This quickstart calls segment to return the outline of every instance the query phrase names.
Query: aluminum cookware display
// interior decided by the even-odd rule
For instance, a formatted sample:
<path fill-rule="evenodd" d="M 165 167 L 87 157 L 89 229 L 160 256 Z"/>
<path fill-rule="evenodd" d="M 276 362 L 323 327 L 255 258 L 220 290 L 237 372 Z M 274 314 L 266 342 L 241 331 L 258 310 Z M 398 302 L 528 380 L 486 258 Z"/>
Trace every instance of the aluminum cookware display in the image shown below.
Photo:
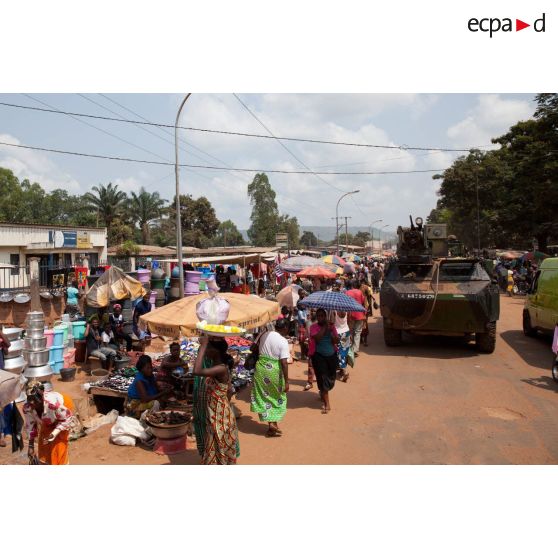
<path fill-rule="evenodd" d="M 24 349 L 34 351 L 46 348 L 47 346 L 47 337 L 43 335 L 43 337 L 31 338 L 33 337 L 27 337 L 22 340 Z"/>
<path fill-rule="evenodd" d="M 31 298 L 29 294 L 23 293 L 19 294 L 14 295 L 14 301 L 17 303 L 23 304 L 29 302 Z"/>
<path fill-rule="evenodd" d="M 5 359 L 11 359 L 20 356 L 24 347 L 23 340 L 19 339 L 10 342 L 10 347 L 4 350 L 5 354 Z"/>
<path fill-rule="evenodd" d="M 26 362 L 23 356 L 21 356 L 14 358 L 5 360 L 4 366 L 4 370 L 13 373 L 21 373 L 24 369 L 26 365 Z"/>
<path fill-rule="evenodd" d="M 25 359 L 30 367 L 34 367 L 41 366 L 48 364 L 49 360 L 49 349 L 45 348 L 37 351 L 24 350 L 23 353 Z"/>
<path fill-rule="evenodd" d="M 23 328 L 3 328 L 3 332 L 7 339 L 11 341 L 14 341 L 20 338 L 23 331 Z"/>
<path fill-rule="evenodd" d="M 45 336 L 44 329 L 27 329 L 26 332 L 26 337 L 35 339 L 44 337 Z"/>
<path fill-rule="evenodd" d="M 27 378 L 41 378 L 50 379 L 53 373 L 52 367 L 48 363 L 47 365 L 35 367 L 28 367 L 25 369 L 24 376 Z"/>
<path fill-rule="evenodd" d="M 44 312 L 40 311 L 31 311 L 27 313 L 27 319 L 30 320 L 39 319 L 44 320 Z"/>
<path fill-rule="evenodd" d="M 45 324 L 44 319 L 37 319 L 29 320 L 28 318 L 27 323 L 27 329 L 44 329 Z"/>

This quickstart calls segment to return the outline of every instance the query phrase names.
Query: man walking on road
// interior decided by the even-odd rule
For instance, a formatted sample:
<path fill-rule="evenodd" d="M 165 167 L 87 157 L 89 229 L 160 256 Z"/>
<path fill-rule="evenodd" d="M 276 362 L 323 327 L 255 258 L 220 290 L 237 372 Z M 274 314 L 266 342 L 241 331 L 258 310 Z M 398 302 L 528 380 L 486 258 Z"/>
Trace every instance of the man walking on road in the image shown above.
<path fill-rule="evenodd" d="M 365 312 L 351 312 L 349 315 L 349 325 L 353 342 L 352 341 L 352 346 L 356 358 L 359 354 L 361 334 L 363 329 L 364 323 L 367 318 Z M 354 280 L 352 283 L 352 288 L 345 293 L 364 307 L 365 305 L 365 298 L 360 288 L 360 284 L 358 280 Z"/>

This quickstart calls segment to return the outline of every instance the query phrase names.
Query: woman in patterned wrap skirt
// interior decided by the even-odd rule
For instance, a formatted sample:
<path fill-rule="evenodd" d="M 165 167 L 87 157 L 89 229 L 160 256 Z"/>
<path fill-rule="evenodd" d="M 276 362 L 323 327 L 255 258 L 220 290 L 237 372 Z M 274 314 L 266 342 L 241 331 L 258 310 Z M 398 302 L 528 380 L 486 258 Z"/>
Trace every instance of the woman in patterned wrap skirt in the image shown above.
<path fill-rule="evenodd" d="M 204 424 L 200 424 L 201 428 L 196 428 L 196 436 L 203 437 L 203 441 L 199 440 L 198 447 L 201 451 L 203 464 L 235 464 L 239 455 L 238 434 L 235 416 L 229 401 L 230 379 L 230 368 L 233 359 L 227 353 L 227 343 L 221 339 L 212 339 L 203 335 L 200 339 L 200 346 L 193 373 L 203 381 L 199 395 L 203 395 L 201 403 L 205 408 L 201 418 Z M 203 366 L 209 361 L 213 364 L 210 368 Z"/>

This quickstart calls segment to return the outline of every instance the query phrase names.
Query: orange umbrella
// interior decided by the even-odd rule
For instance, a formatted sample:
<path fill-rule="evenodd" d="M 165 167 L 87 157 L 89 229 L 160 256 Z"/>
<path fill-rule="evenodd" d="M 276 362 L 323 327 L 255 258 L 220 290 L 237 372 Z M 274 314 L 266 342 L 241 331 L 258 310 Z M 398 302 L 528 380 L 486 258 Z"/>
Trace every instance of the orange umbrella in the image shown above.
<path fill-rule="evenodd" d="M 337 277 L 336 274 L 324 268 L 317 266 L 319 267 L 308 267 L 297 273 L 297 276 L 302 277 L 316 277 L 330 279 L 334 279 Z"/>

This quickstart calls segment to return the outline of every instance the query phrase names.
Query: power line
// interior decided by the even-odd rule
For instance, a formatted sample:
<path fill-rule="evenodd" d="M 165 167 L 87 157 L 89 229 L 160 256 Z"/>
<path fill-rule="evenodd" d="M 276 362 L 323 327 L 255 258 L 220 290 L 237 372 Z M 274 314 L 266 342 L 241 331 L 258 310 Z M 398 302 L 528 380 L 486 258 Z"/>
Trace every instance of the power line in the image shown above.
<path fill-rule="evenodd" d="M 111 98 L 107 95 L 99 93 L 99 95 L 137 117 L 142 119 L 144 125 L 155 125 L 143 116 Z M 230 166 L 228 163 L 222 160 L 199 148 L 195 145 L 179 137 L 179 142 L 183 143 L 212 159 L 226 166 Z M 174 145 L 174 134 L 165 127 L 156 126 L 163 132 L 173 138 L 172 142 L 157 135 L 159 137 L 163 140 Z M 180 147 L 185 153 L 190 154 L 203 161 L 210 163 L 211 162 L 196 154 L 181 147 Z M 123 118 L 122 114 L 114 113 Z"/>
<path fill-rule="evenodd" d="M 77 94 L 82 98 L 96 105 L 109 112 L 118 116 L 122 117 L 122 115 L 108 108 L 83 94 Z M 174 146 L 174 142 L 170 141 L 149 129 L 144 127 L 140 125 L 134 124 L 138 128 L 148 133 L 153 136 L 158 138 L 173 146 Z M 196 154 L 181 148 L 184 152 L 197 158 L 205 162 L 208 160 L 205 160 Z M 188 172 L 190 172 L 199 176 L 206 180 L 210 181 L 211 179 L 201 173 L 191 170 Z M 166 133 L 171 133 L 165 130 Z M 166 159 L 167 161 L 170 159 Z"/>
<path fill-rule="evenodd" d="M 456 152 L 468 153 L 472 148 L 452 148 L 430 147 L 399 145 L 387 145 L 350 142 L 304 138 L 286 137 L 262 134 L 220 130 L 192 127 L 178 126 L 179 129 L 201 132 L 236 136 L 251 137 L 262 139 L 268 139 L 329 145 L 396 150 Z M 0 105 L 15 108 L 62 114 L 70 116 L 89 118 L 134 124 L 140 124 L 164 128 L 175 128 L 172 124 L 155 123 L 138 121 L 127 119 L 58 110 L 53 108 L 47 109 L 11 103 L 0 102 Z"/>
<path fill-rule="evenodd" d="M 179 164 L 180 167 L 191 168 L 197 168 L 220 171 L 227 171 L 232 170 L 241 172 L 260 173 L 315 175 L 381 175 L 426 173 L 439 172 L 445 171 L 447 169 L 430 169 L 403 171 L 373 171 L 351 172 L 323 172 L 317 173 L 313 171 L 290 170 L 274 169 L 261 169 L 233 168 L 186 164 Z M 57 149 L 34 146 L 30 146 L 5 142 L 0 142 L 0 145 L 25 149 L 69 155 L 127 162 L 165 166 L 174 166 L 174 163 L 159 161 L 145 160 L 123 157 L 83 153 Z"/>
<path fill-rule="evenodd" d="M 89 127 L 93 128 L 102 133 L 147 153 L 155 156 L 164 161 L 169 161 L 169 160 L 149 150 L 137 145 L 114 134 L 96 126 L 90 123 L 84 121 L 74 115 L 68 113 L 68 116 L 81 123 Z M 32 96 L 27 94 L 22 94 L 25 96 L 47 107 L 51 110 L 55 110 L 59 112 L 64 113 L 64 111 L 59 111 L 52 106 L 47 103 L 40 100 Z"/>
<path fill-rule="evenodd" d="M 267 132 L 273 136 L 280 145 L 298 162 L 305 168 L 327 185 L 331 187 L 340 192 L 345 192 L 345 191 L 331 184 L 326 181 L 311 169 L 296 155 L 274 135 L 271 131 L 252 111 L 240 98 L 236 93 L 233 93 L 234 96 L 239 102 L 248 112 Z"/>

